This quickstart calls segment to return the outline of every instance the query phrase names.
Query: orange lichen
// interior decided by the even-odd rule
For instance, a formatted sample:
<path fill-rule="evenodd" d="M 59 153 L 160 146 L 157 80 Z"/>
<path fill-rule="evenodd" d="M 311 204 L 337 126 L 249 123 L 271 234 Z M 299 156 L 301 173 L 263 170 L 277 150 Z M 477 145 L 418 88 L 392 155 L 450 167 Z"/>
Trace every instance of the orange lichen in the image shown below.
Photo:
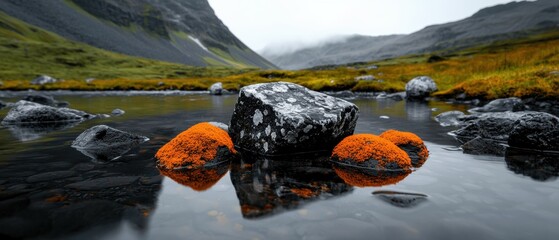
<path fill-rule="evenodd" d="M 227 172 L 229 168 L 228 164 L 222 167 L 202 168 L 193 169 L 175 170 L 169 170 L 161 169 L 160 172 L 164 175 L 170 178 L 176 182 L 180 184 L 191 188 L 196 191 L 204 191 L 210 188 L 218 182 Z"/>
<path fill-rule="evenodd" d="M 292 192 L 298 196 L 306 199 L 314 197 L 318 195 L 318 193 L 313 191 L 313 190 L 306 188 L 292 188 L 291 191 Z"/>
<path fill-rule="evenodd" d="M 389 163 L 393 163 L 397 164 L 399 168 L 406 169 L 411 167 L 411 161 L 407 154 L 393 143 L 381 137 L 370 134 L 357 134 L 345 138 L 335 147 L 332 154 L 332 158 L 334 161 L 354 163 L 358 165 L 366 165 L 367 162 L 373 160 L 379 163 L 374 167 L 381 168 L 385 168 Z"/>
<path fill-rule="evenodd" d="M 47 202 L 53 203 L 58 202 L 62 202 L 66 200 L 67 198 L 66 196 L 58 195 L 54 195 L 56 196 L 52 196 L 46 199 Z"/>
<path fill-rule="evenodd" d="M 429 152 L 421 138 L 415 134 L 410 132 L 405 132 L 394 130 L 387 130 L 380 135 L 380 137 L 384 138 L 392 142 L 396 145 L 401 148 L 409 154 L 413 154 L 418 156 L 409 156 L 412 160 L 413 167 L 420 167 L 425 162 L 429 155 Z M 410 149 L 409 146 L 410 146 L 416 149 Z"/>
<path fill-rule="evenodd" d="M 339 177 L 346 183 L 353 186 L 358 187 L 378 187 L 388 185 L 395 184 L 399 182 L 408 176 L 411 172 L 411 170 L 393 171 L 377 171 L 373 173 L 368 173 L 361 170 L 353 169 L 345 167 L 334 166 L 334 170 Z"/>
<path fill-rule="evenodd" d="M 232 141 L 227 132 L 209 123 L 199 123 L 181 133 L 169 142 L 159 149 L 156 155 L 159 167 L 165 169 L 172 169 L 184 167 L 191 168 L 203 167 L 206 163 L 216 160 L 218 150 L 221 146 L 227 148 L 232 154 L 236 153 Z"/>

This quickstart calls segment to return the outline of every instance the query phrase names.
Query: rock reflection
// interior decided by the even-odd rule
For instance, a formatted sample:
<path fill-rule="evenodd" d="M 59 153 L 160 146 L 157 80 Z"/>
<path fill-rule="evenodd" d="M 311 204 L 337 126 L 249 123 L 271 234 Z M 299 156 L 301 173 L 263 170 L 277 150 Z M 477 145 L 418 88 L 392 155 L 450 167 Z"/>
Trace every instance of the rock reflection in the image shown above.
<path fill-rule="evenodd" d="M 559 154 L 555 153 L 549 153 L 529 151 L 525 151 L 509 148 L 506 153 L 505 158 L 507 164 L 507 168 L 514 173 L 527 176 L 537 181 L 544 181 L 555 180 L 559 175 Z"/>
<path fill-rule="evenodd" d="M 243 217 L 249 219 L 254 219 L 262 217 L 269 216 L 297 208 L 304 204 L 312 201 L 326 199 L 352 192 L 352 187 L 346 184 L 333 171 L 329 162 L 325 161 L 326 157 L 312 157 L 316 160 L 302 159 L 298 162 L 297 159 L 289 159 L 290 161 L 249 156 L 245 154 L 241 163 L 233 163 L 231 170 L 231 178 L 239 200 Z"/>
<path fill-rule="evenodd" d="M 397 192 L 393 191 L 374 191 L 373 195 L 391 205 L 402 208 L 412 208 L 417 206 L 423 202 L 427 201 L 427 195 L 416 193 Z"/>
<path fill-rule="evenodd" d="M 406 101 L 405 109 L 406 111 L 408 120 L 416 122 L 426 122 L 431 120 L 431 115 L 432 111 L 427 102 L 421 101 Z"/>
<path fill-rule="evenodd" d="M 51 132 L 63 130 L 72 128 L 78 125 L 81 122 L 77 122 L 57 122 L 35 123 L 22 123 L 7 125 L 6 126 L 15 138 L 22 142 L 32 141 L 38 139 L 47 134 Z"/>
<path fill-rule="evenodd" d="M 367 168 L 363 168 L 343 165 L 341 164 L 334 164 L 333 168 L 336 174 L 346 183 L 352 186 L 359 187 L 378 187 L 395 184 L 401 181 L 407 177 L 412 171 L 403 169 L 401 170 L 378 170 Z"/>
<path fill-rule="evenodd" d="M 160 169 L 160 172 L 164 175 L 170 178 L 176 182 L 180 184 L 191 188 L 196 191 L 204 191 L 210 189 L 214 185 L 229 171 L 230 167 L 230 163 L 226 162 L 215 166 L 209 167 L 205 167 L 194 169 L 188 169 L 170 170 Z"/>

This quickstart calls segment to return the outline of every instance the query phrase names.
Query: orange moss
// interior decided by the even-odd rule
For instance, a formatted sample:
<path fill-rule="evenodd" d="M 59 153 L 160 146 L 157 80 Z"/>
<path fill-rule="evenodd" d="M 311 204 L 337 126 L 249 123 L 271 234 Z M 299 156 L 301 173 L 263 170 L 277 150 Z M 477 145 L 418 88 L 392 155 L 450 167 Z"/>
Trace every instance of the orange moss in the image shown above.
<path fill-rule="evenodd" d="M 193 126 L 187 130 L 181 133 L 169 142 L 159 149 L 156 155 L 159 167 L 165 169 L 174 169 L 183 167 L 192 168 L 196 168 L 204 166 L 207 162 L 215 161 L 217 156 L 217 152 L 220 147 L 226 147 L 232 154 L 236 153 L 232 141 L 227 132 L 215 126 L 208 123 L 200 123 Z"/>
<path fill-rule="evenodd" d="M 45 200 L 48 202 L 53 203 L 58 202 L 62 202 L 66 200 L 68 198 L 65 196 L 60 195 L 56 195 L 51 197 L 50 197 Z"/>
<path fill-rule="evenodd" d="M 311 190 L 312 189 L 304 188 L 292 188 L 291 191 L 292 192 L 298 196 L 306 199 L 317 196 L 318 194 L 318 193 Z"/>
<path fill-rule="evenodd" d="M 370 134 L 357 134 L 345 138 L 333 149 L 332 159 L 341 162 L 348 161 L 357 163 L 361 165 L 365 164 L 368 160 L 374 160 L 378 162 L 377 168 L 385 168 L 388 163 L 396 163 L 400 168 L 405 169 L 411 167 L 411 161 L 407 154 L 393 143 L 383 138 Z"/>
<path fill-rule="evenodd" d="M 195 169 L 173 170 L 169 170 L 161 169 L 160 172 L 164 175 L 172 179 L 176 182 L 180 184 L 191 188 L 196 191 L 203 191 L 207 190 L 217 183 L 227 172 L 230 166 L 227 163 L 226 167 L 200 168 Z"/>
<path fill-rule="evenodd" d="M 397 171 L 375 171 L 376 175 L 371 173 L 366 173 L 362 171 L 338 166 L 334 166 L 334 170 L 339 177 L 346 183 L 353 186 L 358 187 L 378 187 L 388 185 L 395 184 L 401 181 L 408 176 L 411 172 L 411 170 Z"/>
<path fill-rule="evenodd" d="M 413 133 L 409 132 L 405 132 L 394 130 L 387 130 L 380 135 L 381 138 L 384 138 L 392 142 L 397 146 L 401 148 L 407 146 L 412 146 L 417 148 L 417 162 L 412 161 L 413 167 L 419 167 L 425 162 L 429 155 L 429 152 L 423 141 L 420 137 Z M 415 158 L 412 156 L 408 156 L 413 160 Z M 410 152 L 405 151 L 409 154 Z"/>

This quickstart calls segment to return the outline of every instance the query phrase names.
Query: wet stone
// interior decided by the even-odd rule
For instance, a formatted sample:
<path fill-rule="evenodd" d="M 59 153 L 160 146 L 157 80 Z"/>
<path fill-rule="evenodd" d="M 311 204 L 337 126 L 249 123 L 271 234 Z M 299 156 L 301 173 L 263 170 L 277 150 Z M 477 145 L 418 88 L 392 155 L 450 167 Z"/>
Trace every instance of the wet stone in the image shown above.
<path fill-rule="evenodd" d="M 474 108 L 467 111 L 474 113 L 479 112 L 496 112 L 517 111 L 521 111 L 525 110 L 525 106 L 521 99 L 514 97 L 509 98 L 497 99 L 490 102 L 482 107 Z"/>
<path fill-rule="evenodd" d="M 444 127 L 451 126 L 458 126 L 463 124 L 464 123 L 461 119 L 466 116 L 463 112 L 459 111 L 447 111 L 449 112 L 444 112 L 436 116 L 435 119 L 440 125 Z"/>
<path fill-rule="evenodd" d="M 477 155 L 487 155 L 504 156 L 507 148 L 504 142 L 491 140 L 492 139 L 486 139 L 479 137 L 477 137 L 463 144 L 461 147 L 464 153 L 468 154 Z"/>
<path fill-rule="evenodd" d="M 299 85 L 281 82 L 257 84 L 242 88 L 231 121 L 230 134 L 235 145 L 243 149 L 265 155 L 278 155 L 317 151 L 330 149 L 345 137 L 353 134 L 358 116 L 358 108 L 350 102 L 310 90 Z"/>
<path fill-rule="evenodd" d="M 35 175 L 31 176 L 26 179 L 26 182 L 30 183 L 34 183 L 41 182 L 57 180 L 67 178 L 75 175 L 76 173 L 73 171 L 57 171 L 53 172 L 48 172 Z"/>
<path fill-rule="evenodd" d="M 117 176 L 113 177 L 107 177 L 73 183 L 65 186 L 69 188 L 80 190 L 100 190 L 102 189 L 129 185 L 133 183 L 140 178 L 137 176 Z"/>
<path fill-rule="evenodd" d="M 88 119 L 93 118 L 94 116 L 85 112 L 68 108 L 57 108 L 36 103 L 21 100 L 15 104 L 15 106 L 8 112 L 7 116 L 3 119 L 2 124 L 5 125 L 28 123 L 62 122 L 79 122 Z"/>
<path fill-rule="evenodd" d="M 559 118 L 548 113 L 537 112 L 526 114 L 519 118 L 511 132 L 507 143 L 512 147 L 535 149 L 553 151 L 559 151 Z"/>

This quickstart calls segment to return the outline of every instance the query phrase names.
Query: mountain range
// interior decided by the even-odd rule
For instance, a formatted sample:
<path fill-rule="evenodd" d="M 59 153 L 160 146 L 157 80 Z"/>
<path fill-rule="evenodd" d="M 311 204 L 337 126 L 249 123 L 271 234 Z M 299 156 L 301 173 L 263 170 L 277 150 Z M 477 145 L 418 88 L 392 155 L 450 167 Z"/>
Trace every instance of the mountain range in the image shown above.
<path fill-rule="evenodd" d="M 294 51 L 282 53 L 273 49 L 260 53 L 273 63 L 281 68 L 288 69 L 302 69 L 325 65 L 334 65 L 385 59 L 407 55 L 437 52 L 443 53 L 497 41 L 529 36 L 529 35 L 559 29 L 559 0 L 540 0 L 533 1 L 512 2 L 482 9 L 471 16 L 459 21 L 425 27 L 421 30 L 407 35 L 371 36 L 356 35 L 347 37 L 342 41 L 332 41 L 328 43 L 307 47 Z"/>
<path fill-rule="evenodd" d="M 229 66 L 239 68 L 277 68 L 274 65 L 253 51 L 240 41 L 221 21 L 215 14 L 207 0 L 190 0 L 186 1 L 176 0 L 94 0 L 1 0 L 0 5 L 0 11 L 33 26 L 39 29 L 48 31 L 70 40 L 87 44 L 98 48 L 128 55 L 177 63 L 193 66 Z"/>

